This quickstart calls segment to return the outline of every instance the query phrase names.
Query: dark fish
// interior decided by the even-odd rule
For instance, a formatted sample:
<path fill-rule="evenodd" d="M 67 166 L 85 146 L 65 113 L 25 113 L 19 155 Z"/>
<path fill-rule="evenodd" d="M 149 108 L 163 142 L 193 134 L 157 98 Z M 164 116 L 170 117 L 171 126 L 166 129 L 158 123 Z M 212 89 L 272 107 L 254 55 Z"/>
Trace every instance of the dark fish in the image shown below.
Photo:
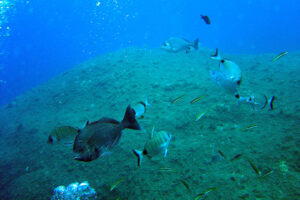
<path fill-rule="evenodd" d="M 224 160 L 225 158 L 226 160 L 226 158 L 225 154 L 221 151 L 219 150 L 218 152 Z"/>
<path fill-rule="evenodd" d="M 208 16 L 202 15 L 200 15 L 201 17 L 205 22 L 205 23 L 209 25 L 210 23 L 211 25 L 211 22 Z"/>
<path fill-rule="evenodd" d="M 240 158 L 242 155 L 243 154 L 238 154 L 236 155 L 232 158 L 230 160 L 231 162 L 236 160 Z"/>
<path fill-rule="evenodd" d="M 122 130 L 126 128 L 138 130 L 142 130 L 135 118 L 135 112 L 129 104 L 126 110 L 125 116 L 121 122 L 111 118 L 104 117 L 97 121 L 91 123 L 87 123 L 87 124 L 84 128 L 80 130 L 74 141 L 73 150 L 76 155 L 74 159 L 76 160 L 88 162 L 96 159 L 102 155 L 110 149 L 117 145 L 120 139 L 122 134 Z"/>

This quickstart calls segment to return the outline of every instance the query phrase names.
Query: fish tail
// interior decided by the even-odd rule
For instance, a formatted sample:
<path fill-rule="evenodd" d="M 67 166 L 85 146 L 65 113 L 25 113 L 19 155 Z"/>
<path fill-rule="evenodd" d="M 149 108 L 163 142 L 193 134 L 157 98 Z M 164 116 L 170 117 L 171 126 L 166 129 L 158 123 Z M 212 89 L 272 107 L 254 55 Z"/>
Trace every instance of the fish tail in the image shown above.
<path fill-rule="evenodd" d="M 145 100 L 145 105 L 148 106 L 152 105 L 149 103 L 147 96 Z"/>
<path fill-rule="evenodd" d="M 135 113 L 134 109 L 132 109 L 131 105 L 128 105 L 128 106 L 125 113 L 124 117 L 121 123 L 122 123 L 123 126 L 124 124 L 124 128 L 126 128 L 138 130 L 142 130 L 141 126 L 139 124 L 136 120 L 135 117 L 136 113 Z"/>
<path fill-rule="evenodd" d="M 197 51 L 199 44 L 199 38 L 196 38 L 194 42 L 194 47 Z"/>
<path fill-rule="evenodd" d="M 211 55 L 211 58 L 217 60 L 221 61 L 222 59 L 220 54 L 218 48 L 216 48 L 216 51 L 214 55 Z"/>
<path fill-rule="evenodd" d="M 273 96 L 269 99 L 265 96 L 267 95 L 264 95 L 265 101 L 263 105 L 262 104 L 261 109 L 264 109 L 268 103 L 269 105 L 271 110 L 275 109 L 274 108 L 273 103 L 275 99 L 275 96 Z"/>
<path fill-rule="evenodd" d="M 275 109 L 274 108 L 273 105 L 274 99 L 275 101 L 275 96 L 272 96 L 270 100 L 269 101 L 269 105 L 271 110 Z"/>
<path fill-rule="evenodd" d="M 132 150 L 135 155 L 136 155 L 138 160 L 137 161 L 138 166 L 140 167 L 142 160 L 143 156 L 143 152 L 135 149 Z"/>

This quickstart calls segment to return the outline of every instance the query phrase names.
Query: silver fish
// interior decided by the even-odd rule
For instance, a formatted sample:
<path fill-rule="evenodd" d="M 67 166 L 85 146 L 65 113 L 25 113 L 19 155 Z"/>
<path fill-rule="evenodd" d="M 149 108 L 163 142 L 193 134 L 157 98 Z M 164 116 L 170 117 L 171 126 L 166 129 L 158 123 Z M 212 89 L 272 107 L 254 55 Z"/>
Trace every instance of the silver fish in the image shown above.
<path fill-rule="evenodd" d="M 220 72 L 221 72 L 225 75 L 235 83 L 238 85 L 240 85 L 242 80 L 242 73 L 240 67 L 234 62 L 230 60 L 224 59 L 223 58 L 220 62 Z"/>
<path fill-rule="evenodd" d="M 151 159 L 153 157 L 162 153 L 163 153 L 164 157 L 164 159 L 167 155 L 168 149 L 167 149 L 170 142 L 172 138 L 172 136 L 171 134 L 166 132 L 167 131 L 162 131 L 155 133 L 154 132 L 154 128 L 153 128 L 151 136 L 144 146 L 144 150 L 142 151 L 141 151 L 134 149 L 133 152 L 137 157 L 138 159 L 138 166 L 140 166 L 142 161 L 143 156 L 146 156 Z"/>
<path fill-rule="evenodd" d="M 191 52 L 189 51 L 197 50 L 198 48 L 199 39 L 198 38 L 193 42 L 191 42 L 183 38 L 175 37 L 171 37 L 165 41 L 161 47 L 163 49 L 169 52 L 177 52 L 184 51 L 187 53 Z"/>
<path fill-rule="evenodd" d="M 210 75 L 212 80 L 220 86 L 224 88 L 228 93 L 232 94 L 237 98 L 239 98 L 239 94 L 237 90 L 236 85 L 232 80 L 225 76 L 222 72 L 213 70 L 210 70 Z"/>
<path fill-rule="evenodd" d="M 91 123 L 87 123 L 85 127 L 80 130 L 74 141 L 73 150 L 76 155 L 74 158 L 76 160 L 88 162 L 94 160 L 103 155 L 109 150 L 118 144 L 122 134 L 122 130 L 126 128 L 138 130 L 142 130 L 139 124 L 135 118 L 135 112 L 129 104 L 126 110 L 125 116 L 121 122 L 111 118 L 104 117 L 97 121 Z"/>
<path fill-rule="evenodd" d="M 150 107 L 150 105 L 147 98 L 146 98 L 144 102 L 142 101 L 140 101 L 132 105 L 132 107 L 134 110 L 136 114 L 135 113 L 136 119 L 140 119 L 144 118 L 144 114 L 146 113 L 146 109 L 149 105 Z"/>
<path fill-rule="evenodd" d="M 71 146 L 74 140 L 74 139 L 78 133 L 78 129 L 74 128 L 70 126 L 60 126 L 62 127 L 58 127 L 52 130 L 48 138 L 48 142 L 49 144 L 62 143 L 66 145 L 71 144 Z"/>
<path fill-rule="evenodd" d="M 226 78 L 230 79 L 235 83 L 238 85 L 240 85 L 242 80 L 242 73 L 240 67 L 234 62 L 228 59 L 223 59 L 217 47 L 216 52 L 214 55 L 211 55 L 211 58 L 215 60 L 220 61 L 219 65 L 220 71 L 221 72 L 226 76 Z"/>

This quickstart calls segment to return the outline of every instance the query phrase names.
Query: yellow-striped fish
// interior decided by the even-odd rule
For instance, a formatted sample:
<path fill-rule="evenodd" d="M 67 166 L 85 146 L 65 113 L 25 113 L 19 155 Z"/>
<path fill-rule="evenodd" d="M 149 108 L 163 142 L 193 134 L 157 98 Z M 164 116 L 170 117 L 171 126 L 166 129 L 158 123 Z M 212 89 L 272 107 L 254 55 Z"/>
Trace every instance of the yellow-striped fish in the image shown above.
<path fill-rule="evenodd" d="M 238 154 L 236 155 L 232 158 L 230 160 L 231 162 L 236 160 L 240 158 L 242 155 L 243 154 Z"/>
<path fill-rule="evenodd" d="M 202 95 L 194 99 L 190 102 L 191 104 L 195 103 L 199 101 L 205 97 L 205 95 Z"/>
<path fill-rule="evenodd" d="M 110 191 L 113 191 L 119 184 L 125 180 L 125 177 L 122 178 L 113 183 L 110 188 Z"/>
<path fill-rule="evenodd" d="M 182 183 L 186 188 L 190 193 L 191 191 L 189 185 L 183 180 L 181 179 L 177 180 Z"/>
<path fill-rule="evenodd" d="M 270 169 L 262 175 L 259 177 L 262 178 L 268 176 L 269 176 L 269 175 L 274 173 L 274 170 Z"/>
<path fill-rule="evenodd" d="M 246 158 L 252 168 L 258 176 L 261 176 L 261 172 L 251 161 L 248 157 Z"/>
<path fill-rule="evenodd" d="M 192 200 L 197 200 L 203 197 L 204 196 L 206 196 L 209 192 L 214 191 L 219 189 L 215 187 L 212 188 L 209 188 L 209 189 L 196 195 L 194 199 Z"/>
<path fill-rule="evenodd" d="M 252 124 L 248 126 L 240 129 L 240 131 L 246 131 L 250 129 L 252 129 L 258 127 L 258 125 L 254 124 Z"/>
<path fill-rule="evenodd" d="M 279 59 L 285 55 L 289 53 L 285 51 L 283 52 L 282 52 L 276 56 L 274 57 L 273 62 L 277 61 Z"/>
<path fill-rule="evenodd" d="M 201 119 L 209 110 L 206 110 L 202 112 L 196 117 L 195 121 L 197 121 Z"/>
<path fill-rule="evenodd" d="M 177 173 L 177 170 L 170 168 L 166 167 L 162 167 L 158 170 L 161 171 L 168 172 L 172 172 Z"/>
<path fill-rule="evenodd" d="M 171 104 L 173 104 L 180 100 L 181 99 L 185 96 L 187 95 L 184 94 L 176 98 L 171 101 Z"/>

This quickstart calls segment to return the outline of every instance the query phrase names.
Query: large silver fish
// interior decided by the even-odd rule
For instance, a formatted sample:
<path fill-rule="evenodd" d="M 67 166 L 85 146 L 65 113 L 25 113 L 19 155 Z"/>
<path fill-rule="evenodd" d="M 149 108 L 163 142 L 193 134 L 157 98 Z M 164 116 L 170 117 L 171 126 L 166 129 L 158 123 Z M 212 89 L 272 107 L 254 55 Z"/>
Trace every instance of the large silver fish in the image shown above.
<path fill-rule="evenodd" d="M 142 161 L 143 156 L 146 156 L 151 159 L 151 158 L 155 156 L 163 153 L 164 157 L 168 156 L 167 155 L 168 149 L 167 149 L 172 137 L 172 135 L 171 134 L 166 132 L 167 131 L 154 132 L 154 127 L 153 129 L 150 138 L 146 143 L 144 146 L 144 150 L 142 151 L 141 151 L 134 149 L 133 152 L 137 157 L 138 159 L 138 166 L 140 166 Z"/>
<path fill-rule="evenodd" d="M 221 72 L 220 71 L 210 70 L 210 75 L 212 80 L 220 86 L 224 88 L 228 93 L 232 94 L 237 98 L 239 98 L 239 94 L 237 90 L 236 85 L 234 82 Z"/>
<path fill-rule="evenodd" d="M 129 104 L 126 110 L 125 116 L 121 122 L 111 118 L 104 117 L 97 121 L 91 123 L 87 123 L 85 127 L 80 130 L 74 141 L 73 150 L 76 155 L 74 158 L 76 160 L 88 162 L 94 160 L 103 155 L 107 152 L 112 148 L 118 144 L 122 134 L 122 130 L 126 128 L 138 130 L 142 130 L 135 118 L 135 112 Z"/>
<path fill-rule="evenodd" d="M 171 37 L 165 41 L 161 47 L 163 49 L 170 52 L 177 52 L 184 51 L 187 53 L 191 52 L 189 51 L 197 50 L 198 48 L 199 39 L 197 37 L 194 42 L 190 42 L 189 40 L 183 38 L 175 37 Z"/>
<path fill-rule="evenodd" d="M 220 66 L 220 72 L 222 72 L 226 78 L 231 79 L 232 81 L 238 85 L 240 85 L 242 80 L 242 73 L 240 67 L 234 62 L 228 59 L 223 59 L 220 54 L 218 49 L 216 49 L 216 53 L 210 57 L 215 60 L 220 61 L 219 68 Z"/>

